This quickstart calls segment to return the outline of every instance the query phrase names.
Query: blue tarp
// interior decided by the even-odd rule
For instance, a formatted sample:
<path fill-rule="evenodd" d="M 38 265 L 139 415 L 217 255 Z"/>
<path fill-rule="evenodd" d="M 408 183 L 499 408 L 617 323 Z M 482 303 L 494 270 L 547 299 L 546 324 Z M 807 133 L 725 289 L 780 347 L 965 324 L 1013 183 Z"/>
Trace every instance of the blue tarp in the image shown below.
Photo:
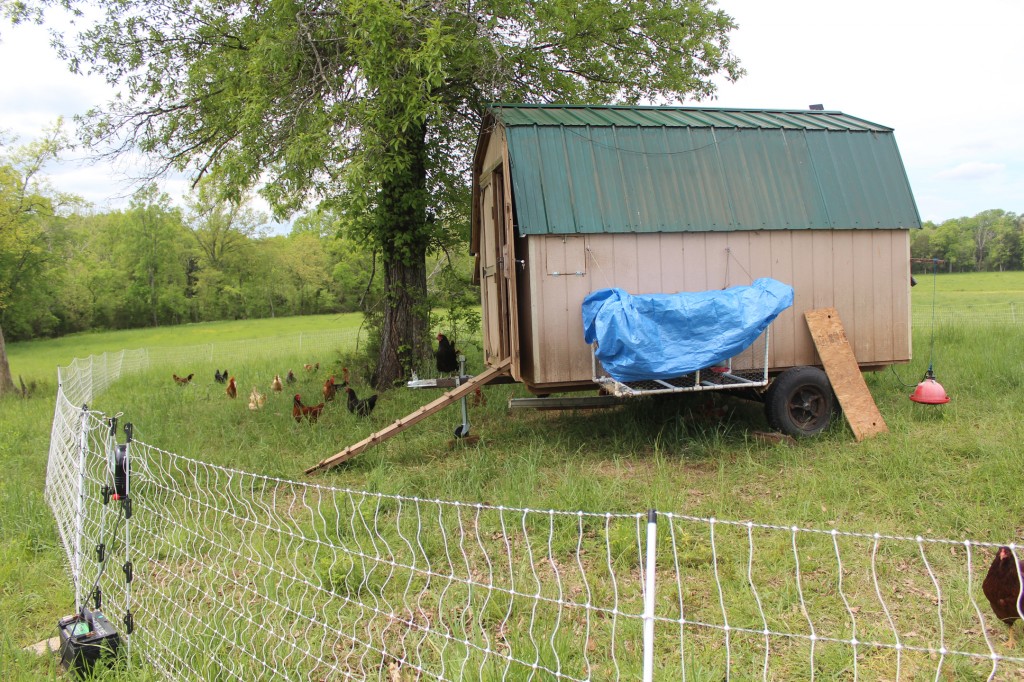
<path fill-rule="evenodd" d="M 777 315 L 793 304 L 793 287 L 769 278 L 760 278 L 748 286 L 739 286 L 722 290 L 668 294 L 631 295 L 621 289 L 610 288 L 594 291 L 583 300 L 582 313 L 585 340 L 588 344 L 598 341 L 597 357 L 609 375 L 621 382 L 655 379 L 668 379 L 723 363 L 751 345 Z"/>

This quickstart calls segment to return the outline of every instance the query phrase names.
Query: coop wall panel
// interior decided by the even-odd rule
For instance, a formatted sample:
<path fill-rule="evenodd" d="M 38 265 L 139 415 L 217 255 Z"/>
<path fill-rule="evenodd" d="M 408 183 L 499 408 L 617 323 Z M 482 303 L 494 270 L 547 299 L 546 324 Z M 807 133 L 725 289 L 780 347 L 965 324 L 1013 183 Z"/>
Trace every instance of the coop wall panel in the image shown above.
<path fill-rule="evenodd" d="M 790 232 L 767 230 L 750 232 L 601 235 L 590 235 L 565 242 L 555 236 L 529 239 L 529 260 L 549 265 L 562 262 L 567 244 L 586 254 L 586 276 L 553 276 L 543 267 L 528 267 L 532 317 L 531 367 L 523 371 L 532 385 L 585 383 L 591 380 L 590 350 L 583 341 L 581 307 L 587 292 L 616 285 L 632 293 L 669 293 L 708 290 L 750 283 L 759 277 L 772 277 L 795 287 L 794 307 L 782 313 L 772 325 L 769 366 L 773 370 L 820 363 L 802 313 L 806 310 L 834 305 L 839 311 L 859 363 L 868 367 L 910 360 L 908 234 L 904 229 L 868 232 L 816 230 Z M 761 358 L 743 357 L 737 368 L 757 366 Z"/>

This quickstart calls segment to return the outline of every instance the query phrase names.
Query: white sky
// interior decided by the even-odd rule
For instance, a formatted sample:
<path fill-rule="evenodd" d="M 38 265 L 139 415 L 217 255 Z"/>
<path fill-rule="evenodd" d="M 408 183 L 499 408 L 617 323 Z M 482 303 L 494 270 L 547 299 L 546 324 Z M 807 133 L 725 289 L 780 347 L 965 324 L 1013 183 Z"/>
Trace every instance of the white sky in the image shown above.
<path fill-rule="evenodd" d="M 969 215 L 994 207 L 1024 213 L 1024 89 L 1020 85 L 1024 67 L 1024 50 L 1019 33 L 1024 29 L 1024 0 L 862 0 L 856 3 L 821 0 L 719 0 L 719 6 L 735 18 L 740 28 L 732 34 L 732 46 L 748 74 L 735 84 L 722 83 L 717 100 L 704 105 L 731 107 L 804 109 L 814 103 L 893 128 L 922 218 L 935 221 Z M 29 141 L 60 114 L 68 118 L 102 102 L 109 91 L 101 81 L 71 75 L 53 54 L 43 28 L 0 26 L 0 127 Z M 68 162 L 47 169 L 55 188 L 81 195 L 101 208 L 124 206 L 132 188 L 121 169 L 90 167 Z M 177 199 L 185 189 L 184 180 L 166 182 L 164 189 Z"/>

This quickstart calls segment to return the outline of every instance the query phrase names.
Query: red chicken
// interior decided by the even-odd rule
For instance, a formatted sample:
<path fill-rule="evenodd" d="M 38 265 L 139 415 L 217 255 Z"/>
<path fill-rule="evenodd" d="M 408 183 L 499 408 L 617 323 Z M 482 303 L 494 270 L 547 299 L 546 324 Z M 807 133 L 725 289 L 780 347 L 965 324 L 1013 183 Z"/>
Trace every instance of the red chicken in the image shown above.
<path fill-rule="evenodd" d="M 325 405 L 323 402 L 313 406 L 307 406 L 302 403 L 300 394 L 295 394 L 293 401 L 293 406 L 292 415 L 294 420 L 299 423 L 304 417 L 311 423 L 316 423 Z"/>
<path fill-rule="evenodd" d="M 1008 546 L 999 547 L 995 558 L 983 582 L 982 589 L 989 601 L 994 615 L 1010 627 L 1008 645 L 1011 649 L 1015 644 L 1013 626 L 1024 610 L 1024 598 L 1021 594 L 1021 575 L 1024 570 L 1024 562 L 1015 561 L 1014 553 Z"/>
<path fill-rule="evenodd" d="M 335 384 L 335 380 L 332 374 L 325 382 L 322 390 L 325 401 L 332 401 L 335 399 L 337 390 L 337 384 Z"/>
<path fill-rule="evenodd" d="M 234 399 L 237 397 L 237 390 L 235 380 L 233 376 L 229 378 L 227 387 L 226 388 L 226 393 L 229 398 Z"/>
<path fill-rule="evenodd" d="M 177 384 L 183 386 L 188 385 L 191 381 L 194 375 L 195 374 L 190 374 L 186 377 L 181 377 L 173 373 L 172 372 L 172 377 Z"/>
<path fill-rule="evenodd" d="M 349 412 L 364 417 L 369 416 L 375 406 L 378 396 L 374 394 L 365 399 L 359 399 L 354 391 L 351 387 L 346 387 L 347 397 L 347 407 Z"/>

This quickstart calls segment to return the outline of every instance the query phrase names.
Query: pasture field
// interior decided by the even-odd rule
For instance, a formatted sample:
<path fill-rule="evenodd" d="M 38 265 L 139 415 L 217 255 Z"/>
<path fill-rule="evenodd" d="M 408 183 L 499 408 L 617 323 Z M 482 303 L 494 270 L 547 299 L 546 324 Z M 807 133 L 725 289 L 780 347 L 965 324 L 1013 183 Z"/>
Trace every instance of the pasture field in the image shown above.
<path fill-rule="evenodd" d="M 317 332 L 325 329 L 340 330 L 357 330 L 361 322 L 361 315 L 352 313 L 263 319 L 239 321 L 225 321 L 125 330 L 74 334 L 59 338 L 8 344 L 7 348 L 12 374 L 16 379 L 20 375 L 28 382 L 55 384 L 56 367 L 66 365 L 74 359 L 110 351 L 171 346 L 185 346 L 293 335 L 302 332 Z"/>
<path fill-rule="evenodd" d="M 467 446 L 451 437 L 461 418 L 452 407 L 314 480 L 351 489 L 537 509 L 636 512 L 651 508 L 700 516 L 817 528 L 1004 543 L 1024 538 L 1017 492 L 1024 434 L 1019 405 L 1024 382 L 1021 326 L 977 324 L 965 317 L 962 324 L 941 324 L 934 330 L 935 372 L 953 400 L 945 406 L 920 406 L 907 399 L 928 365 L 932 329 L 918 324 L 914 332 L 915 361 L 865 377 L 891 433 L 857 444 L 843 422 L 822 436 L 792 445 L 761 443 L 752 433 L 767 428 L 760 405 L 717 393 L 638 402 L 601 412 L 507 412 L 508 398 L 525 394 L 519 386 L 485 387 L 486 404 L 471 406 L 470 419 L 480 442 Z M 319 374 L 298 373 L 298 384 L 281 396 L 269 393 L 271 376 L 314 359 L 295 356 L 235 366 L 239 397 L 231 401 L 212 379 L 213 365 L 157 369 L 122 380 L 90 406 L 134 423 L 136 439 L 199 460 L 277 477 L 306 480 L 302 470 L 432 399 L 438 392 L 398 389 L 385 394 L 368 420 L 349 415 L 341 402 L 329 404 L 316 426 L 291 420 L 290 392 L 317 403 L 323 378 L 353 359 L 338 353 L 322 358 Z M 70 611 L 73 598 L 49 509 L 42 499 L 53 397 L 49 389 L 26 400 L 6 399 L 0 402 L 0 578 L 1 669 L 13 680 L 58 677 L 55 660 L 22 653 L 20 647 L 53 635 L 56 618 Z M 353 317 L 329 317 L 186 326 L 159 330 L 87 335 L 50 342 L 11 345 L 12 370 L 55 385 L 53 365 L 94 352 L 157 345 L 189 345 L 359 324 Z M 963 305 L 1019 302 L 1024 288 L 1024 273 L 938 276 L 938 299 L 956 298 Z M 915 311 L 931 304 L 931 277 L 921 277 L 913 295 Z M 252 386 L 269 395 L 265 408 L 254 412 L 246 407 Z M 183 389 L 172 382 L 170 372 L 196 371 L 196 381 Z M 467 349 L 471 373 L 480 369 L 479 349 Z M 369 391 L 358 375 L 353 384 L 362 397 Z"/>

